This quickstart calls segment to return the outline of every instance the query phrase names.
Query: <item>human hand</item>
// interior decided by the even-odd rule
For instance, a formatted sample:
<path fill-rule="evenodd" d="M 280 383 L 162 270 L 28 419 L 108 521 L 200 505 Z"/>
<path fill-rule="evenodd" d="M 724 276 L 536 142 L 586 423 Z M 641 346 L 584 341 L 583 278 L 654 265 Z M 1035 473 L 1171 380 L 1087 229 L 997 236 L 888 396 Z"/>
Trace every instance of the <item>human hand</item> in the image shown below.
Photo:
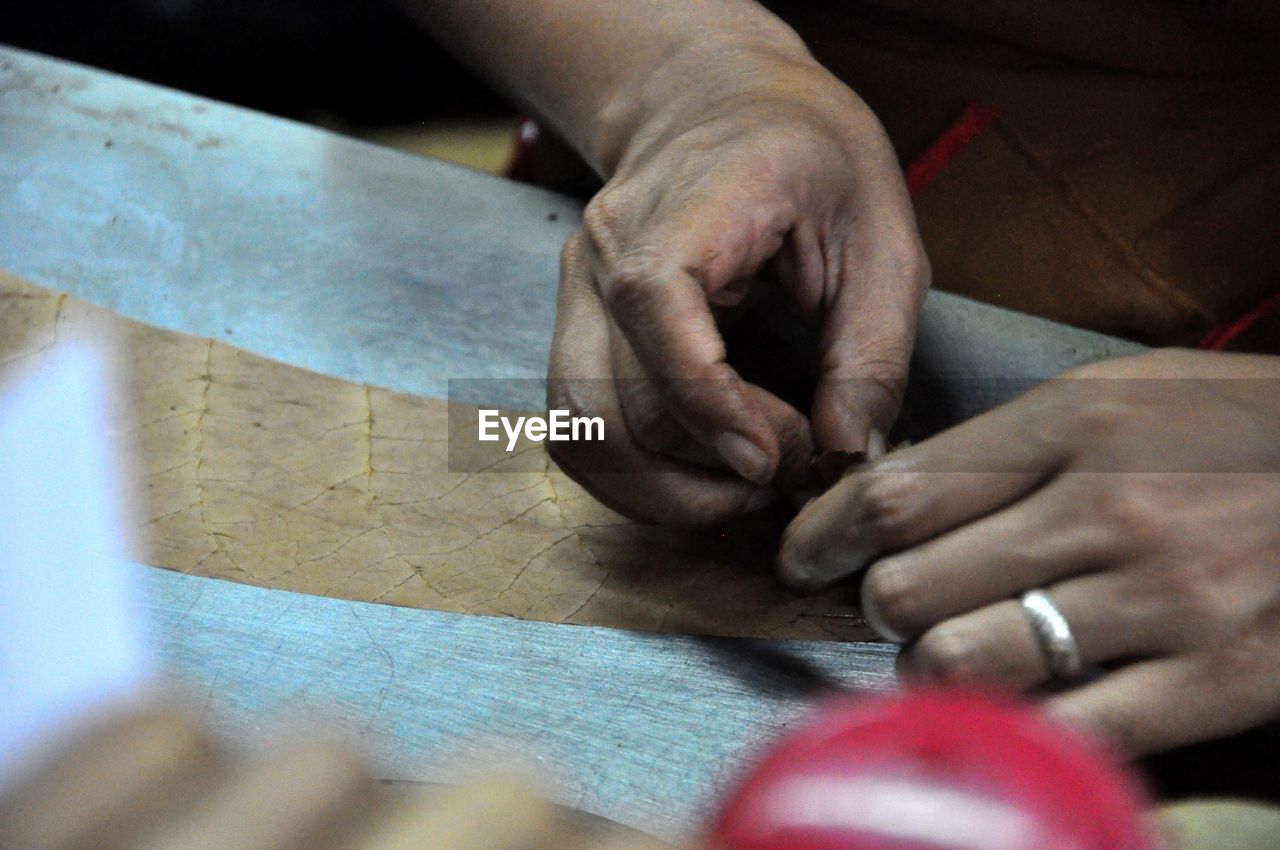
<path fill-rule="evenodd" d="M 605 419 L 605 442 L 552 444 L 555 460 L 602 501 L 628 515 L 651 521 L 685 524 L 714 523 L 762 506 L 791 485 L 813 448 L 882 451 L 885 435 L 897 413 L 928 273 L 900 170 L 885 133 L 863 102 L 811 60 L 759 52 L 743 59 L 740 52 L 694 70 L 675 62 L 648 82 L 649 100 L 664 104 L 636 129 L 612 168 L 612 177 L 587 208 L 583 229 L 569 240 L 563 255 L 557 321 L 551 356 L 549 406 Z M 774 396 L 746 383 L 727 363 L 716 316 L 741 304 L 768 265 L 799 310 L 820 326 L 820 373 L 812 409 L 812 441 L 806 419 Z"/>
<path fill-rule="evenodd" d="M 884 636 L 907 643 L 899 661 L 904 674 L 931 680 L 988 681 L 1026 690 L 1049 680 L 1049 667 L 1016 597 L 1031 588 L 1044 588 L 1070 625 L 1085 665 L 1106 665 L 1100 677 L 1048 699 L 1052 712 L 1099 733 L 1124 752 L 1140 754 L 1232 733 L 1280 715 L 1280 378 L 1280 358 L 1168 351 L 1094 364 L 1044 385 L 1019 399 L 846 477 L 798 515 L 785 536 L 778 565 L 785 582 L 815 588 L 851 575 L 871 562 L 863 584 L 863 612 Z"/>

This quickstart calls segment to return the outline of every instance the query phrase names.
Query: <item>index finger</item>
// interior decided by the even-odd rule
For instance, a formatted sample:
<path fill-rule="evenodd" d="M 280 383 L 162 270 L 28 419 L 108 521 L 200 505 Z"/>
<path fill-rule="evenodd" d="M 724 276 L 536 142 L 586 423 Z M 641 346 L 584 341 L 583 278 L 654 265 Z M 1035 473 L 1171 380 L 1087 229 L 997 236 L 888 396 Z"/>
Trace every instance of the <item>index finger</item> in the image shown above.
<path fill-rule="evenodd" d="M 760 484 L 769 481 L 777 470 L 779 447 L 764 415 L 746 391 L 745 382 L 726 361 L 725 345 L 714 320 L 710 300 L 739 278 L 750 275 L 781 246 L 789 218 L 781 208 L 754 215 L 749 211 L 719 218 L 707 211 L 728 206 L 703 199 L 696 210 L 684 205 L 653 228 L 642 222 L 639 236 L 619 245 L 615 231 L 602 225 L 589 228 L 597 284 L 608 309 L 647 373 L 661 383 L 673 417 L 745 478 Z"/>
<path fill-rule="evenodd" d="M 987 515 L 1027 495 L 1064 465 L 1067 448 L 1055 435 L 1060 427 L 1054 402 L 1045 402 L 1046 387 L 973 419 L 917 445 L 897 451 L 862 470 L 851 473 L 803 509 L 784 533 L 778 564 L 780 578 L 791 586 L 815 590 L 851 576 L 882 554 L 908 548 Z"/>
<path fill-rule="evenodd" d="M 727 474 L 693 467 L 642 449 L 631 438 L 620 405 L 617 382 L 609 374 L 610 325 L 592 276 L 585 238 L 579 233 L 568 241 L 562 254 L 562 270 L 548 380 L 548 407 L 584 411 L 604 419 L 604 433 L 614 435 L 609 440 L 548 443 L 548 450 L 566 472 L 605 504 L 633 518 L 676 524 L 699 525 L 733 517 L 763 504 L 771 495 L 764 489 Z"/>

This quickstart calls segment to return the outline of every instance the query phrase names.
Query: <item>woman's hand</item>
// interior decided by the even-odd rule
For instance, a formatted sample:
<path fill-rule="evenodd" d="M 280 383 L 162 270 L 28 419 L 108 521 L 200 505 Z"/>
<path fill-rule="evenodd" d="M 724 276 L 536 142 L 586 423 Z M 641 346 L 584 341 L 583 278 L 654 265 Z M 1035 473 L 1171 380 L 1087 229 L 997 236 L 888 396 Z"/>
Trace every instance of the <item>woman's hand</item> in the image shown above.
<path fill-rule="evenodd" d="M 812 409 L 812 433 L 819 449 L 878 451 L 897 411 L 929 271 L 896 157 L 877 119 L 860 99 L 816 62 L 794 30 L 753 0 L 401 0 L 447 45 L 558 131 L 607 182 L 587 209 L 584 228 L 565 247 L 550 369 L 549 406 L 606 420 L 603 443 L 552 443 L 556 460 L 599 498 L 633 518 L 695 525 L 727 519 L 766 502 L 790 487 L 789 459 L 810 439 L 807 420 L 773 396 L 746 385 L 727 363 L 715 315 L 741 303 L 759 272 L 767 266 L 820 330 L 821 374 Z"/>
<path fill-rule="evenodd" d="M 698 524 L 724 520 L 769 502 L 791 479 L 811 448 L 879 451 L 898 410 L 919 310 L 930 277 L 898 163 L 878 121 L 852 92 L 801 52 L 770 51 L 739 46 L 674 59 L 658 69 L 635 100 L 656 106 L 634 129 L 610 169 L 613 176 L 587 208 L 584 225 L 564 249 L 548 406 L 605 418 L 605 443 L 556 443 L 555 460 L 602 501 L 629 515 L 652 521 Z M 811 424 L 779 399 L 743 381 L 727 363 L 716 317 L 741 304 L 766 268 L 820 331 L 821 365 Z"/>
<path fill-rule="evenodd" d="M 814 588 L 850 575 L 871 563 L 863 585 L 864 612 L 885 636 L 907 643 L 900 660 L 904 673 L 928 679 L 997 681 L 1022 690 L 1044 684 L 1051 674 L 1017 598 L 1027 589 L 1044 588 L 1070 625 L 1086 665 L 1103 665 L 1100 677 L 1051 698 L 1048 706 L 1063 717 L 1099 732 L 1124 751 L 1140 754 L 1239 731 L 1280 715 L 1280 359 L 1170 351 L 1102 363 L 1075 371 L 1004 406 L 851 475 L 804 510 L 788 529 L 780 557 L 780 574 L 792 584 Z"/>

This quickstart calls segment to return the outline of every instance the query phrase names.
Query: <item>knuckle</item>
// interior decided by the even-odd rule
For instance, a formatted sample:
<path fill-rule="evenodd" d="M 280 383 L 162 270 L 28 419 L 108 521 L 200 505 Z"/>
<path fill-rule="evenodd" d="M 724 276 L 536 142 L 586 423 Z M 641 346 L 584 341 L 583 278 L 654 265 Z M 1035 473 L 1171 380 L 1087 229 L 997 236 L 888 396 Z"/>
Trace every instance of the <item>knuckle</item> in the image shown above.
<path fill-rule="evenodd" d="M 1238 691 L 1242 685 L 1250 689 L 1256 684 L 1267 683 L 1258 691 L 1274 695 L 1280 688 L 1280 665 L 1276 664 L 1276 654 L 1280 646 L 1280 635 L 1274 626 L 1270 627 L 1256 618 L 1251 618 L 1248 627 L 1238 630 L 1208 666 L 1212 668 L 1221 684 L 1220 692 L 1227 688 Z"/>
<path fill-rule="evenodd" d="M 622 317 L 645 313 L 658 295 L 658 279 L 644 257 L 632 257 L 623 260 L 605 277 L 603 289 L 605 301 L 614 316 Z"/>
<path fill-rule="evenodd" d="M 879 399 L 895 407 L 905 393 L 911 353 L 911 341 L 908 335 L 894 335 L 886 330 L 868 337 L 861 337 L 854 346 L 839 345 L 830 347 L 824 354 L 821 364 L 821 370 L 829 381 L 839 386 L 843 392 L 868 402 Z"/>
<path fill-rule="evenodd" d="M 1171 613 L 1177 616 L 1178 608 L 1170 604 L 1166 594 L 1149 571 L 1138 569 L 1124 571 L 1117 574 L 1109 589 L 1108 602 L 1114 610 L 1128 612 L 1136 622 L 1159 622 L 1167 618 Z"/>
<path fill-rule="evenodd" d="M 864 579 L 863 593 L 876 608 L 884 623 L 900 635 L 911 636 L 918 631 L 928 604 L 928 586 L 915 572 L 903 568 L 890 560 L 883 560 L 870 569 Z"/>
<path fill-rule="evenodd" d="M 862 361 L 855 372 L 856 380 L 894 399 L 901 398 L 906 388 L 909 353 L 900 344 L 895 342 L 880 347 L 878 356 L 872 359 Z"/>
<path fill-rule="evenodd" d="M 583 228 L 588 239 L 597 245 L 607 244 L 612 241 L 622 218 L 621 206 L 612 193 L 602 190 L 594 196 L 584 209 L 583 216 Z"/>
<path fill-rule="evenodd" d="M 859 525 L 876 535 L 883 544 L 892 545 L 902 533 L 909 528 L 916 513 L 916 505 L 921 487 L 921 473 L 910 471 L 868 473 L 864 479 L 859 507 Z"/>
<path fill-rule="evenodd" d="M 1040 551 L 1062 560 L 1082 560 L 1091 564 L 1109 563 L 1124 550 L 1127 541 L 1104 514 L 1093 488 L 1078 486 L 1079 473 L 1065 473 L 1061 479 L 1059 499 L 1043 501 L 1042 528 L 1033 540 Z"/>
<path fill-rule="evenodd" d="M 896 411 L 898 405 L 905 395 L 907 380 L 905 366 L 892 371 L 877 372 L 867 379 L 869 384 L 877 389 L 888 401 Z"/>
<path fill-rule="evenodd" d="M 1205 558 L 1183 562 L 1162 572 L 1163 597 L 1188 625 L 1192 625 L 1197 635 L 1196 641 L 1203 647 L 1231 645 L 1250 632 L 1256 616 L 1257 598 L 1253 593 L 1243 592 L 1231 574 L 1234 570 Z"/>
<path fill-rule="evenodd" d="M 1148 487 L 1139 482 L 1135 476 L 1127 475 L 1114 485 L 1095 489 L 1095 506 L 1098 514 L 1110 528 L 1108 538 L 1116 542 L 1121 548 L 1130 552 L 1149 552 L 1154 547 L 1162 547 L 1168 524 L 1167 511 L 1163 500 Z"/>
<path fill-rule="evenodd" d="M 917 670 L 930 679 L 949 681 L 969 681 L 977 679 L 983 675 L 982 646 L 970 629 L 951 622 L 945 622 L 926 632 L 912 649 L 913 663 Z"/>
<path fill-rule="evenodd" d="M 1124 403 L 1106 394 L 1091 394 L 1082 399 L 1073 399 L 1068 406 L 1071 423 L 1071 432 L 1087 444 L 1096 445 L 1114 440 L 1125 428 L 1131 420 L 1131 412 Z"/>

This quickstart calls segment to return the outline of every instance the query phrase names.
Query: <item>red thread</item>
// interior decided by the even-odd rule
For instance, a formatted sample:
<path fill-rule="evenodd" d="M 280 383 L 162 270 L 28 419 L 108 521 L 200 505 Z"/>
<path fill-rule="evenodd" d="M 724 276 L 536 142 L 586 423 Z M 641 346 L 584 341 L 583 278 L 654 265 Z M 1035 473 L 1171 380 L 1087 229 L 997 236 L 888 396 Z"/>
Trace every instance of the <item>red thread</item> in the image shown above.
<path fill-rule="evenodd" d="M 968 102 L 954 122 L 923 152 L 906 167 L 905 176 L 909 192 L 914 195 L 931 182 L 956 155 L 1000 116 L 1000 111 L 996 108 Z M 1223 351 L 1231 343 L 1265 318 L 1280 312 L 1280 292 L 1276 292 L 1238 317 L 1220 323 L 1207 332 L 1198 343 L 1200 350 Z"/>
<path fill-rule="evenodd" d="M 1001 114 L 998 109 L 969 102 L 948 129 L 923 152 L 910 163 L 905 170 L 906 181 L 910 193 L 915 194 L 934 179 L 954 156 L 989 126 Z"/>
<path fill-rule="evenodd" d="M 1268 297 L 1238 317 L 1219 324 L 1206 333 L 1198 343 L 1198 348 L 1213 351 L 1223 351 L 1234 340 L 1265 318 L 1274 313 L 1280 312 L 1280 291 Z"/>

